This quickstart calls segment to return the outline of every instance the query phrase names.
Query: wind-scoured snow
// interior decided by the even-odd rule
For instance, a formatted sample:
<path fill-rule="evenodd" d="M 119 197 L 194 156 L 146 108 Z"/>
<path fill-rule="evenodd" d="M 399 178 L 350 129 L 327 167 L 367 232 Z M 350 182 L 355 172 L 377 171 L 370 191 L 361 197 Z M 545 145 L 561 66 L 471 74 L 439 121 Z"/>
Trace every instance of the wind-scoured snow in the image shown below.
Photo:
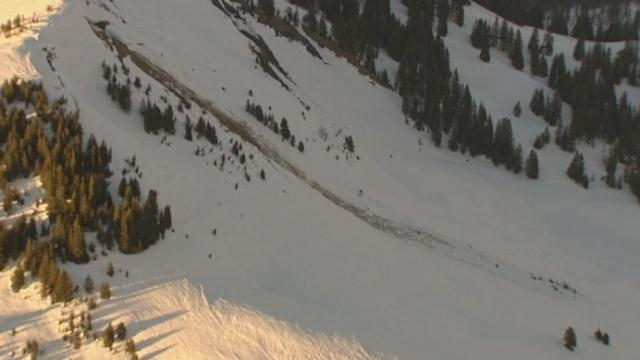
<path fill-rule="evenodd" d="M 383 359 L 369 355 L 359 344 L 351 340 L 311 333 L 253 310 L 221 300 L 211 304 L 204 294 L 183 277 L 178 275 L 137 282 L 132 282 L 113 289 L 120 294 L 109 300 L 102 300 L 96 310 L 92 312 L 94 329 L 103 329 L 109 321 L 115 325 L 121 322 L 127 325 L 127 333 L 134 334 L 139 358 L 144 359 L 166 358 L 173 359 L 353 359 L 360 360 Z M 127 359 L 122 342 L 116 342 L 113 351 L 108 351 L 98 342 L 90 342 L 77 351 L 63 342 L 60 330 L 67 325 L 66 321 L 59 323 L 74 309 L 79 316 L 79 308 L 75 302 L 67 306 L 51 306 L 41 299 L 36 285 L 32 285 L 18 295 L 12 294 L 9 288 L 9 272 L 0 272 L 0 295 L 5 301 L 0 309 L 0 327 L 15 330 L 15 336 L 8 331 L 0 332 L 0 357 L 10 359 L 12 353 L 19 357 L 27 340 L 36 339 L 45 345 L 44 359 L 84 358 L 89 359 Z"/>

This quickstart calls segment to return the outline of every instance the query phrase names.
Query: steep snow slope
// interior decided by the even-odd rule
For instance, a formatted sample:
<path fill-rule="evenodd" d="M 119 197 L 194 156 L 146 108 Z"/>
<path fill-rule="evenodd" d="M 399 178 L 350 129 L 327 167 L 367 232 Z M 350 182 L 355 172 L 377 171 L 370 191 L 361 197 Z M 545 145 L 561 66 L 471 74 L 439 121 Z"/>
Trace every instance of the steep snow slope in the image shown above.
<path fill-rule="evenodd" d="M 640 320 L 634 299 L 638 297 L 638 206 L 630 195 L 598 186 L 586 192 L 563 175 L 570 158 L 551 146 L 541 152 L 542 180 L 533 182 L 492 167 L 486 160 L 465 158 L 431 146 L 427 137 L 405 125 L 398 96 L 361 76 L 349 63 L 320 48 L 322 60 L 311 56 L 300 43 L 291 42 L 250 18 L 232 20 L 209 1 L 148 0 L 132 2 L 70 2 L 30 47 L 33 62 L 52 94 L 69 96 L 82 112 L 84 127 L 113 145 L 115 160 L 136 156 L 143 172 L 142 183 L 159 190 L 163 201 L 172 204 L 177 233 L 140 255 L 128 256 L 115 253 L 89 266 L 71 267 L 77 283 L 89 272 L 98 282 L 108 261 L 130 272 L 129 278 L 117 277 L 112 310 L 133 321 L 134 337 L 148 356 L 187 358 L 194 343 L 173 342 L 174 336 L 188 337 L 194 332 L 170 316 L 182 305 L 178 301 L 164 306 L 157 314 L 165 327 L 145 333 L 146 323 L 124 299 L 117 300 L 130 284 L 150 284 L 141 305 L 152 304 L 167 293 L 155 292 L 153 278 L 178 276 L 200 286 L 211 303 L 220 297 L 315 331 L 357 338 L 368 351 L 391 354 L 404 359 L 567 358 L 574 356 L 559 345 L 562 332 L 570 323 L 577 329 L 581 359 L 632 358 Z M 256 137 L 344 201 L 408 227 L 381 232 L 331 202 L 280 165 L 245 142 L 245 151 L 256 157 L 249 169 L 254 180 L 244 181 L 241 165 L 229 165 L 223 173 L 211 165 L 214 160 L 229 151 L 228 140 L 239 138 L 230 132 L 222 135 L 224 146 L 203 157 L 193 156 L 196 146 L 205 146 L 205 142 L 189 143 L 178 134 L 167 143 L 143 132 L 140 116 L 121 113 L 106 95 L 100 72 L 100 62 L 115 63 L 115 56 L 92 31 L 85 18 L 109 21 L 108 31 L 235 120 L 249 125 Z M 468 11 L 465 31 L 453 27 L 447 42 L 455 65 L 476 96 L 483 101 L 495 118 L 508 115 L 517 98 L 525 105 L 534 89 L 543 83 L 515 71 L 495 53 L 492 65 L 481 64 L 468 43 L 470 18 L 492 15 L 473 5 Z M 278 120 L 285 115 L 296 138 L 305 140 L 305 152 L 300 154 L 245 113 L 243 107 L 251 88 L 254 102 L 270 107 Z M 288 74 L 288 91 L 257 67 L 247 39 L 238 29 L 260 34 Z M 543 121 L 526 112 L 515 128 L 524 146 L 543 128 Z M 613 337 L 613 347 L 605 348 L 590 338 L 596 327 L 607 329 Z M 152 85 L 154 100 L 164 93 L 160 85 L 126 59 L 134 74 Z M 347 157 L 342 148 L 344 134 L 354 135 L 356 155 Z M 591 150 L 589 172 L 600 175 L 599 149 Z M 216 353 L 218 344 L 198 344 L 197 358 Z M 553 291 L 548 279 L 567 283 L 579 292 Z M 41 48 L 56 49 L 52 67 Z M 555 45 L 569 52 L 573 46 L 558 39 Z M 178 292 L 190 302 L 198 291 Z M 266 169 L 267 182 L 258 181 L 257 171 Z M 195 105 L 189 112 L 192 120 L 198 118 L 200 111 Z M 321 126 L 330 134 L 325 142 L 318 133 Z M 413 236 L 395 236 L 405 229 Z M 116 175 L 124 165 L 116 160 Z M 137 92 L 134 105 L 143 98 Z M 245 357 L 262 358 L 254 352 Z"/>

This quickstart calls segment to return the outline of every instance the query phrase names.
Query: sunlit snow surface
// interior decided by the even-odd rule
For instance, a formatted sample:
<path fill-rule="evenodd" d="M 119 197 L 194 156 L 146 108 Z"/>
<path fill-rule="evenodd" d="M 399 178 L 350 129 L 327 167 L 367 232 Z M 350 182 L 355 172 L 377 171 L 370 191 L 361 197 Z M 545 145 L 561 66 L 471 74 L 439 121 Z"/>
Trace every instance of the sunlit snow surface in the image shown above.
<path fill-rule="evenodd" d="M 97 308 L 96 329 L 124 320 L 138 346 L 140 358 L 223 359 L 373 358 L 376 354 L 403 359 L 612 359 L 632 359 L 638 353 L 640 274 L 640 207 L 629 191 L 611 191 L 601 182 L 603 146 L 581 147 L 595 181 L 587 192 L 564 175 L 572 156 L 551 145 L 540 152 L 541 180 L 533 181 L 493 167 L 487 159 L 472 159 L 431 146 L 428 135 L 406 126 L 398 95 L 366 80 L 349 63 L 318 47 L 323 60 L 312 57 L 299 43 L 291 42 L 250 18 L 244 26 L 261 35 L 291 78 L 290 92 L 257 68 L 247 40 L 225 14 L 206 0 L 172 0 L 104 1 L 68 1 L 41 32 L 18 46 L 52 96 L 66 95 L 80 110 L 84 129 L 113 146 L 114 174 L 118 174 L 134 153 L 140 165 L 142 186 L 159 190 L 161 203 L 171 203 L 176 231 L 142 254 L 126 256 L 115 252 L 84 266 L 65 265 L 77 284 L 89 273 L 97 284 L 109 280 L 115 296 Z M 123 114 L 106 95 L 99 64 L 117 62 L 116 55 L 93 34 L 85 18 L 109 21 L 108 31 L 237 120 L 242 121 L 319 184 L 368 212 L 432 233 L 452 247 L 402 240 L 373 228 L 332 203 L 246 143 L 245 152 L 255 156 L 248 168 L 252 181 L 246 182 L 241 164 L 227 164 L 222 172 L 212 162 L 229 151 L 228 141 L 239 137 L 225 131 L 211 116 L 224 145 L 203 157 L 193 155 L 197 146 L 209 147 L 204 140 L 189 143 L 182 138 L 184 115 L 178 114 L 177 135 L 161 142 L 162 137 L 145 134 L 137 112 Z M 546 124 L 527 110 L 534 89 L 544 87 L 544 80 L 513 70 L 505 56 L 493 51 L 491 64 L 482 63 L 468 39 L 475 18 L 494 19 L 491 13 L 475 5 L 466 8 L 464 29 L 451 25 L 447 40 L 452 62 L 476 99 L 483 102 L 495 119 L 508 116 L 517 100 L 523 104 L 523 116 L 512 121 L 526 154 Z M 16 295 L 9 291 L 9 270 L 2 278 L 0 334 L 0 358 L 21 346 L 27 337 L 40 337 L 54 359 L 76 354 L 62 344 L 56 326 L 60 310 L 37 299 L 32 288 Z M 243 112 L 249 89 L 254 93 L 252 102 L 271 107 L 276 119 L 286 117 L 297 139 L 305 140 L 305 152 L 301 154 Z M 177 99 L 125 58 L 133 76 L 152 86 L 153 101 L 165 94 L 175 107 Z M 578 334 L 577 355 L 561 347 L 562 332 L 571 324 Z M 553 291 L 547 279 L 568 283 L 578 290 L 578 296 Z M 96 343 L 82 348 L 80 355 L 89 358 L 111 356 Z M 591 336 L 598 326 L 611 334 L 612 346 L 604 347 Z M 353 135 L 357 155 L 346 159 L 342 146 L 345 134 Z M 575 40 L 556 36 L 556 50 L 571 54 Z M 103 271 L 109 261 L 130 275 L 107 278 Z M 56 52 L 52 70 L 44 48 Z M 15 339 L 7 332 L 17 324 L 22 330 Z M 201 115 L 196 105 L 188 113 L 193 121 Z M 394 13 L 407 12 L 398 1 L 393 3 Z M 257 174 L 264 167 L 268 181 L 261 181 Z M 137 91 L 132 104 L 138 104 L 144 96 Z M 326 141 L 318 134 L 321 127 L 329 133 Z M 277 7 L 285 10 L 287 3 L 277 0 Z M 383 60 L 391 69 L 398 64 Z M 522 29 L 525 40 L 531 30 Z"/>

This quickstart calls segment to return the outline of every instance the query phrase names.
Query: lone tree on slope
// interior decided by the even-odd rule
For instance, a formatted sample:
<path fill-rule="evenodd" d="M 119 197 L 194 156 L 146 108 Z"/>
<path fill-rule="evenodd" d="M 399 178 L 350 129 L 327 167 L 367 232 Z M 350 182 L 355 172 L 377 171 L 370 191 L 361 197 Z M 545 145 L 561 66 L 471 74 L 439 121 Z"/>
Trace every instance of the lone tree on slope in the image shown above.
<path fill-rule="evenodd" d="M 564 337 L 564 346 L 568 349 L 572 351 L 574 351 L 574 350 L 577 345 L 576 335 L 575 332 L 572 327 L 570 327 L 565 330 Z"/>

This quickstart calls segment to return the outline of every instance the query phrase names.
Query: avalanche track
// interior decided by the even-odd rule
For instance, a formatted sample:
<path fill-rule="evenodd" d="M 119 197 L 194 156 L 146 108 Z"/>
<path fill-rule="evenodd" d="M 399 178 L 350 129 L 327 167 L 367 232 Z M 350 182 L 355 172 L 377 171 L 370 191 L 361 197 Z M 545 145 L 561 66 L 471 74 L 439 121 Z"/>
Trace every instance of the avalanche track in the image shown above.
<path fill-rule="evenodd" d="M 182 100 L 197 104 L 200 108 L 209 112 L 219 120 L 220 124 L 260 151 L 266 158 L 289 172 L 337 206 L 352 214 L 370 226 L 395 238 L 417 246 L 429 248 L 431 251 L 484 271 L 523 288 L 544 293 L 550 296 L 560 297 L 573 301 L 580 293 L 565 282 L 532 273 L 510 263 L 481 252 L 466 244 L 442 237 L 429 230 L 401 223 L 370 212 L 347 201 L 309 177 L 298 167 L 264 138 L 252 130 L 244 121 L 237 119 L 220 109 L 213 100 L 206 99 L 149 59 L 134 50 L 122 39 L 108 30 L 109 22 L 99 21 L 87 18 L 86 20 L 96 36 L 110 49 L 116 52 L 119 59 L 129 58 L 139 69 L 157 81 Z"/>

